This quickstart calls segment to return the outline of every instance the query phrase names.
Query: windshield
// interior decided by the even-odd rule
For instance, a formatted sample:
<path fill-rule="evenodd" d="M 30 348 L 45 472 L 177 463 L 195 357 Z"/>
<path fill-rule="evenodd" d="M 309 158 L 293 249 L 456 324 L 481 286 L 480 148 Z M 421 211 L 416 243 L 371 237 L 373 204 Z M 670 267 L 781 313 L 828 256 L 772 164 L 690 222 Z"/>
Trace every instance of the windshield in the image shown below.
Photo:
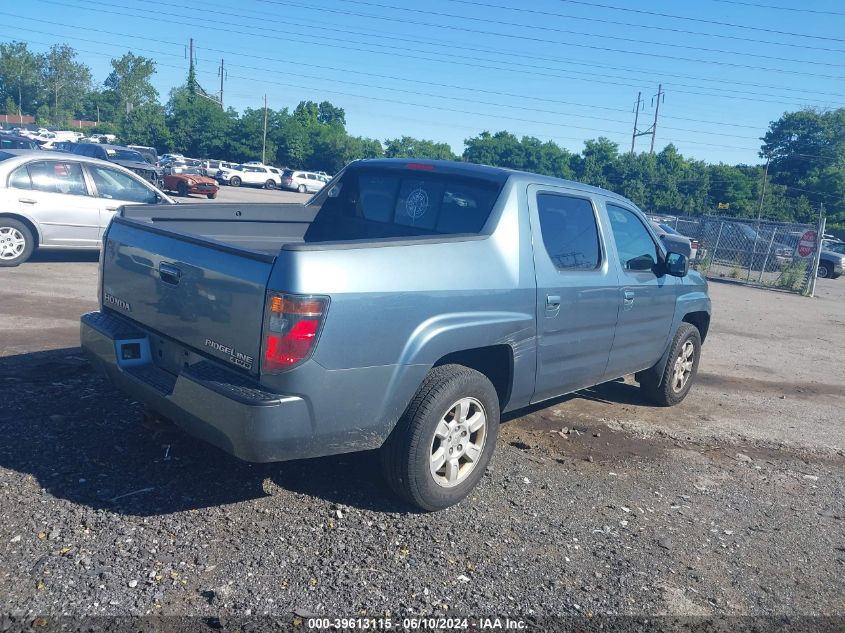
<path fill-rule="evenodd" d="M 197 168 L 193 167 L 183 169 L 180 173 L 182 174 L 189 175 L 202 175 L 200 170 Z"/>
<path fill-rule="evenodd" d="M 438 235 L 477 234 L 481 232 L 499 195 L 501 185 L 498 181 L 448 174 L 437 174 L 426 171 L 368 168 L 348 169 L 325 195 L 314 199 L 313 203 L 321 207 L 305 236 L 305 242 L 337 241 Z"/>
<path fill-rule="evenodd" d="M 661 223 L 657 225 L 665 232 L 672 235 L 676 235 L 678 236 L 682 234 L 678 233 L 675 229 L 668 225 Z"/>
<path fill-rule="evenodd" d="M 837 253 L 845 254 L 845 242 L 840 242 L 838 243 L 826 243 L 825 246 L 826 249 Z"/>
<path fill-rule="evenodd" d="M 146 162 L 141 154 L 137 151 L 126 149 L 114 149 L 108 148 L 106 152 L 110 160 L 117 160 L 141 162 Z"/>

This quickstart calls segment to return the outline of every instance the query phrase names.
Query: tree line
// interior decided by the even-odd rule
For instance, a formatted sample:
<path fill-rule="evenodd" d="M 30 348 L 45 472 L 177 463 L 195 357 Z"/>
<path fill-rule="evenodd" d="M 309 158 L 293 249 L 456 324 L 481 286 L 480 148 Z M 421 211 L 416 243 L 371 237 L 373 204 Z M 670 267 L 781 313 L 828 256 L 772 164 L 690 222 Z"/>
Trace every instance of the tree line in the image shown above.
<path fill-rule="evenodd" d="M 96 131 L 116 133 L 123 142 L 152 146 L 160 150 L 240 162 L 262 158 L 262 147 L 267 161 L 282 166 L 335 172 L 354 159 L 379 157 L 426 158 L 466 161 L 519 169 L 583 182 L 621 193 L 651 213 L 693 215 L 713 213 L 738 217 L 757 217 L 787 221 L 814 222 L 823 203 L 830 231 L 845 236 L 845 108 L 826 111 L 808 109 L 785 114 L 771 124 L 761 139 L 761 164 L 755 165 L 710 164 L 682 156 L 672 144 L 654 154 L 621 152 L 617 144 L 603 137 L 586 141 L 581 152 L 574 153 L 552 142 L 506 132 L 483 132 L 466 139 L 462 155 L 456 155 L 448 144 L 406 136 L 382 140 L 351 135 L 346 128 L 345 110 L 329 102 L 302 101 L 294 108 L 268 109 L 266 144 L 263 137 L 265 109 L 226 110 L 200 87 L 192 70 L 184 84 L 171 90 L 164 104 L 152 84 L 155 61 L 129 52 L 111 62 L 112 70 L 101 84 L 95 83 L 90 69 L 78 59 L 76 51 L 66 44 L 54 45 L 47 53 L 35 53 L 23 42 L 0 43 L 0 101 L 6 114 L 34 114 L 37 124 L 63 126 L 76 117 L 103 122 Z"/>

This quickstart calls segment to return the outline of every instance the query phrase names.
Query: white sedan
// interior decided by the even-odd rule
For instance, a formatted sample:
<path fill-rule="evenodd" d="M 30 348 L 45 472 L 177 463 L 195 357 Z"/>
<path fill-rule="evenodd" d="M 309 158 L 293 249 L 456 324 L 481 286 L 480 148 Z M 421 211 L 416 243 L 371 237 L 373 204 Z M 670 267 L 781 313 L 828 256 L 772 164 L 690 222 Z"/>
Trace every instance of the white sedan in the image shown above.
<path fill-rule="evenodd" d="M 123 205 L 142 204 L 176 204 L 167 195 L 130 171 L 113 163 L 76 155 L 28 150 L 0 150 L 0 225 L 0 266 L 15 266 L 27 260 L 36 249 L 99 249 L 103 233 L 115 212 Z"/>

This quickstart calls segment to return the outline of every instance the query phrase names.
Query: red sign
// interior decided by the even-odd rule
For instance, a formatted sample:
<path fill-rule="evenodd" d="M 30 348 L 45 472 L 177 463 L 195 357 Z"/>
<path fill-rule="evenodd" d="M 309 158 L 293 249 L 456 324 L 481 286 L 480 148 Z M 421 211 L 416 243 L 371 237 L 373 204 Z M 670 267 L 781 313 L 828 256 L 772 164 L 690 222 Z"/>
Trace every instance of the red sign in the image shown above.
<path fill-rule="evenodd" d="M 817 241 L 817 232 L 814 230 L 807 230 L 801 237 L 798 244 L 797 251 L 800 257 L 806 257 L 815 252 Z"/>

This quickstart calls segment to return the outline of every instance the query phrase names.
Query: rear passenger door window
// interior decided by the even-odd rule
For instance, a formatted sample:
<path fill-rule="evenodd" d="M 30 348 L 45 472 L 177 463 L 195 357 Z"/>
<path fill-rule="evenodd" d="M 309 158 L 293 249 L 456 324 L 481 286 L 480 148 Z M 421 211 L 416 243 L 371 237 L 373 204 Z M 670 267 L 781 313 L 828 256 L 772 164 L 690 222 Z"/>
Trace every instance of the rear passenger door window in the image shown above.
<path fill-rule="evenodd" d="M 78 163 L 59 161 L 38 161 L 29 164 L 29 171 L 32 181 L 32 189 L 42 192 L 84 196 L 88 194 L 81 167 Z"/>
<path fill-rule="evenodd" d="M 540 223 L 540 228 L 545 248 L 552 262 L 558 270 L 593 270 L 599 267 L 601 259 L 597 224 L 593 205 L 589 199 L 572 196 L 548 193 L 537 193 L 537 206 Z"/>

